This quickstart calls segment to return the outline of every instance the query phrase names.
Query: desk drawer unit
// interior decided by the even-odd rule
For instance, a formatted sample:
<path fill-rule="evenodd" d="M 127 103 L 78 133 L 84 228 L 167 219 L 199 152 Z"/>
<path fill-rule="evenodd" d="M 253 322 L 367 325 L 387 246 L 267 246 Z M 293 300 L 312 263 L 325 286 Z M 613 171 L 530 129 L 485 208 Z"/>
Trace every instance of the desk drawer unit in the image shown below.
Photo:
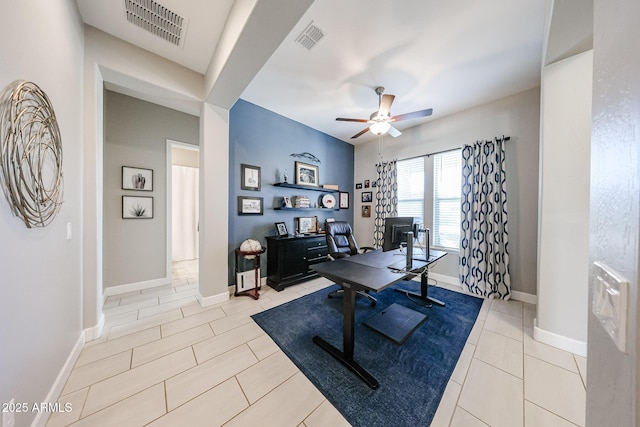
<path fill-rule="evenodd" d="M 267 284 L 273 288 L 279 291 L 289 286 L 318 277 L 317 273 L 309 269 L 311 265 L 327 260 L 328 250 L 326 244 L 326 239 L 324 235 L 309 235 L 297 237 L 291 236 L 283 237 L 267 236 Z"/>
<path fill-rule="evenodd" d="M 322 238 L 316 238 L 311 241 L 306 242 L 306 255 L 307 265 L 309 266 L 319 262 L 323 262 L 327 260 L 328 250 L 326 243 L 326 239 Z"/>

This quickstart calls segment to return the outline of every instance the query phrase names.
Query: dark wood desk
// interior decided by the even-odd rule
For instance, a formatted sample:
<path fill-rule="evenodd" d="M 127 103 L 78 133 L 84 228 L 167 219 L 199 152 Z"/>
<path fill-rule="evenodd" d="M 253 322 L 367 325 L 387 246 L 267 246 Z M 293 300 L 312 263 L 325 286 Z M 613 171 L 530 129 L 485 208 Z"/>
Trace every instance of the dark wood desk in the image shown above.
<path fill-rule="evenodd" d="M 378 387 L 378 381 L 354 360 L 355 295 L 358 290 L 365 290 L 377 292 L 381 291 L 403 279 L 421 275 L 421 296 L 427 297 L 428 266 L 432 263 L 445 256 L 446 252 L 431 250 L 428 262 L 414 259 L 420 257 L 420 253 L 414 253 L 414 258 L 410 270 L 406 269 L 406 258 L 399 250 L 386 252 L 374 251 L 333 261 L 317 264 L 311 267 L 320 275 L 339 284 L 344 289 L 343 306 L 343 352 L 333 346 L 319 336 L 314 336 L 313 341 L 354 373 L 373 389 Z"/>

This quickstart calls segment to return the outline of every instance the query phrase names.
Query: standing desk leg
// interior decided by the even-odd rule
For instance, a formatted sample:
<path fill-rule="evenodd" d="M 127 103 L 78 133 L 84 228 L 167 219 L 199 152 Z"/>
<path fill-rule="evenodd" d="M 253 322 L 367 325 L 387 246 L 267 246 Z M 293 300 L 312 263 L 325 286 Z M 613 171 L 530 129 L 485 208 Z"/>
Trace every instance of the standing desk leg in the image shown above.
<path fill-rule="evenodd" d="M 445 303 L 444 302 L 428 296 L 428 268 L 426 268 L 421 275 L 420 293 L 413 292 L 408 290 L 400 289 L 394 289 L 398 292 L 413 296 L 436 305 L 444 307 Z"/>
<path fill-rule="evenodd" d="M 354 373 L 372 389 L 377 389 L 379 384 L 377 380 L 372 376 L 354 360 L 354 344 L 355 336 L 354 332 L 355 326 L 355 301 L 356 291 L 347 285 L 343 285 L 344 292 L 343 301 L 343 351 L 341 351 L 317 335 L 313 337 L 313 342 L 318 345 Z"/>

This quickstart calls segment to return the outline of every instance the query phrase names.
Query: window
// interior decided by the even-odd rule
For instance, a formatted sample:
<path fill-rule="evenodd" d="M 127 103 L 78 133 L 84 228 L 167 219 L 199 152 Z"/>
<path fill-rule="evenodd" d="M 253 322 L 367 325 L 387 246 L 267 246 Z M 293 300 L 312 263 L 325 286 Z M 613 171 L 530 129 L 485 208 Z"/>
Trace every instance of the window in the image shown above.
<path fill-rule="evenodd" d="M 420 224 L 424 223 L 424 157 L 414 158 L 397 162 L 398 200 L 398 216 L 403 217 L 414 217 L 415 221 Z M 419 244 L 423 243 L 424 238 L 421 234 L 419 237 Z"/>
<path fill-rule="evenodd" d="M 461 150 L 456 150 L 434 155 L 434 217 L 432 245 L 440 247 L 456 249 L 459 249 L 460 229 L 461 165 Z"/>

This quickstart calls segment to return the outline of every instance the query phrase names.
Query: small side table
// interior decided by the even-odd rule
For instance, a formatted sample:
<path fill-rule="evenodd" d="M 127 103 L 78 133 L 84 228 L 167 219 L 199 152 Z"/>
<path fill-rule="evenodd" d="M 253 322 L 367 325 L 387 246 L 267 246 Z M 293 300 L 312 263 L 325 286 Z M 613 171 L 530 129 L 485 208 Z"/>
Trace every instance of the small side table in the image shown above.
<path fill-rule="evenodd" d="M 243 251 L 239 249 L 235 249 L 235 279 L 237 283 L 239 270 L 238 256 L 254 256 L 253 260 L 254 262 L 255 288 L 244 291 L 238 292 L 238 283 L 235 284 L 236 289 L 234 295 L 235 296 L 249 296 L 257 300 L 259 299 L 260 278 L 259 274 L 260 262 L 260 255 L 266 251 L 266 248 L 262 248 L 261 250 L 257 251 Z"/>

